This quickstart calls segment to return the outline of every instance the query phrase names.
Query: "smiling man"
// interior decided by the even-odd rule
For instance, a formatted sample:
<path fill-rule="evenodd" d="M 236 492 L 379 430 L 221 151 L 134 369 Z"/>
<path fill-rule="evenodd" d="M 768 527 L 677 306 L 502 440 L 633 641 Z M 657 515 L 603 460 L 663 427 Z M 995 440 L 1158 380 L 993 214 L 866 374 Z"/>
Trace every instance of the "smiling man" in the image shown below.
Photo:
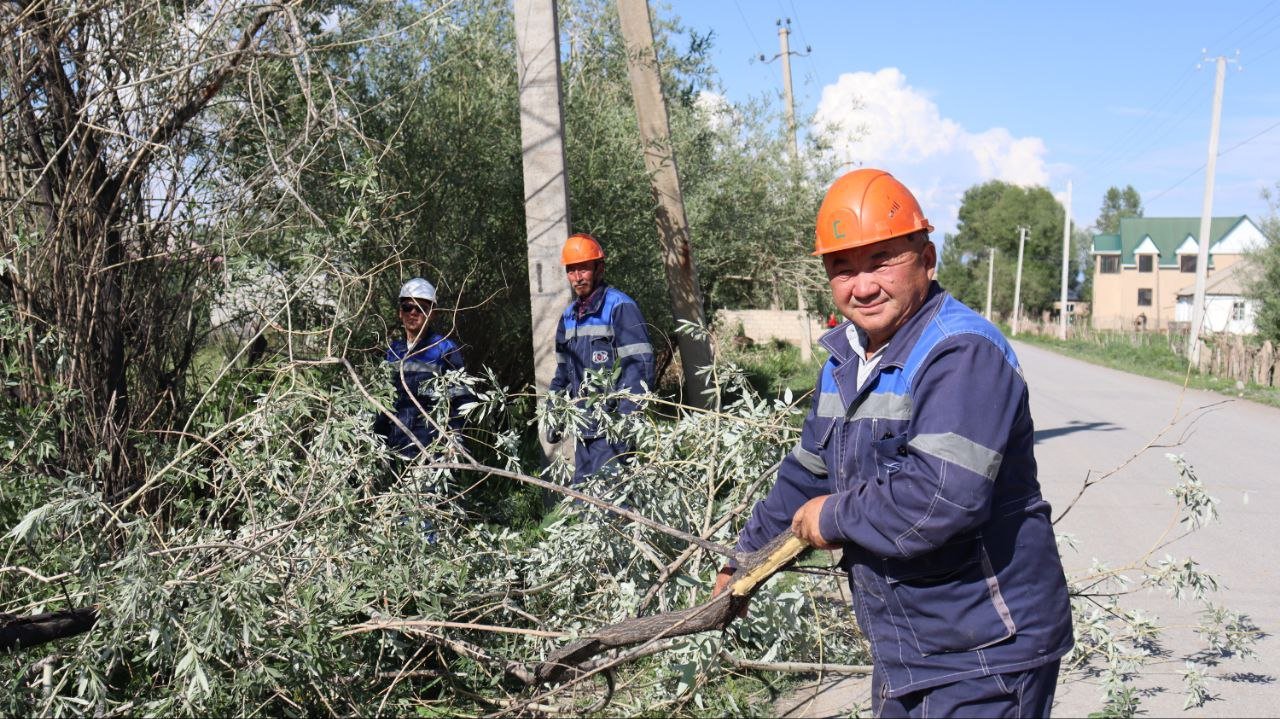
<path fill-rule="evenodd" d="M 574 398 L 584 397 L 588 392 L 583 383 L 588 371 L 615 371 L 616 381 L 604 390 L 621 390 L 639 395 L 654 387 L 654 357 L 642 314 L 633 299 L 604 281 L 605 254 L 598 241 L 589 234 L 579 233 L 568 237 L 562 249 L 562 262 L 574 297 L 560 319 L 555 340 L 557 368 L 549 390 L 564 391 Z M 612 463 L 618 457 L 632 451 L 626 442 L 610 442 L 595 422 L 579 430 L 575 453 L 575 484 Z M 636 402 L 624 398 L 608 402 L 607 410 L 627 415 L 636 409 Z M 553 445 L 563 438 L 557 430 L 549 429 L 547 439 Z"/>
<path fill-rule="evenodd" d="M 994 326 L 951 296 L 934 281 L 937 253 L 927 234 L 933 229 L 910 191 L 884 170 L 862 169 L 844 175 L 830 187 L 817 216 L 815 254 L 823 259 L 835 305 L 847 319 L 820 340 L 830 352 L 799 441 L 782 463 L 777 480 L 739 535 L 738 550 L 753 552 L 786 528 L 818 548 L 843 549 L 841 567 L 849 573 L 856 615 L 873 654 L 873 711 L 881 717 L 1044 717 L 1050 712 L 1060 659 L 1073 645 L 1067 588 L 1045 500 L 1038 485 L 1028 391 L 1012 349 Z M 733 569 L 727 566 L 717 577 L 716 593 L 729 583 Z"/>

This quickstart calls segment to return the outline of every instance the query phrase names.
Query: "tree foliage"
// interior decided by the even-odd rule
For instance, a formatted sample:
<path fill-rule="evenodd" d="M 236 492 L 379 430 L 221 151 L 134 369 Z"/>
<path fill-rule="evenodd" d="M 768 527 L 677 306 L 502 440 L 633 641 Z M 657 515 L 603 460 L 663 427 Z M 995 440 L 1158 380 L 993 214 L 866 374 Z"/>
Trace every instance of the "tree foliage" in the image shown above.
<path fill-rule="evenodd" d="M 996 250 L 992 306 L 996 314 L 1008 316 L 1012 311 L 1020 226 L 1029 228 L 1025 247 L 1020 300 L 1025 313 L 1033 316 L 1050 308 L 1060 295 L 1061 275 L 1063 207 L 1044 187 L 1023 187 L 994 180 L 971 188 L 964 193 L 958 215 L 957 232 L 946 237 L 938 275 L 939 282 L 962 302 L 981 310 L 985 305 L 990 247 Z M 1070 281 L 1075 281 L 1079 260 L 1073 256 L 1069 273 Z"/>
<path fill-rule="evenodd" d="M 140 3 L 34 2 L 0 4 L 0 367 L 0 507 L 5 559 L 0 569 L 0 622 L 61 609 L 95 609 L 98 623 L 87 634 L 0 659 L 7 714 L 445 714 L 585 712 L 600 695 L 599 683 L 553 692 L 513 684 L 505 663 L 540 659 L 570 635 L 632 615 L 698 603 L 722 559 L 665 532 L 620 521 L 587 504 L 547 506 L 528 480 L 569 481 L 563 459 L 544 466 L 532 440 L 546 415 L 571 428 L 606 403 L 537 405 L 522 390 L 531 376 L 517 100 L 510 9 L 506 2 Z M 803 174 L 789 167 L 775 97 L 737 105 L 716 100 L 706 37 L 686 36 L 670 17 L 657 22 L 658 49 L 705 296 L 712 305 L 764 306 L 793 287 L 813 294 L 822 286 L 819 264 L 787 262 L 804 253 L 826 168 L 807 147 Z M 635 464 L 582 488 L 680 531 L 727 544 L 796 435 L 800 397 L 761 398 L 736 366 L 706 368 L 716 392 L 712 409 L 698 412 L 649 396 L 649 412 L 604 420 L 610 434 L 636 443 Z M 609 252 L 609 279 L 641 301 L 659 346 L 672 331 L 614 5 L 603 0 L 563 3 L 567 150 L 575 228 L 599 233 Z M 755 603 L 751 621 L 725 636 L 694 636 L 617 671 L 612 709 L 625 714 L 766 714 L 770 684 L 727 669 L 732 658 L 864 662 L 867 651 L 827 578 L 787 575 Z M 466 345 L 470 373 L 448 373 L 439 384 L 467 384 L 474 394 L 464 443 L 438 444 L 412 462 L 385 451 L 370 422 L 390 402 L 391 377 L 376 355 L 388 337 L 397 285 L 413 274 L 431 278 L 441 290 L 441 327 Z M 981 247 L 1016 241 L 1016 223 L 1033 226 L 1027 257 L 1055 278 L 1061 211 L 1047 191 L 990 183 L 967 193 L 960 232 L 949 244 L 944 280 L 970 302 Z M 1087 660 L 1118 666 L 1107 643 L 1131 624 L 1113 608 L 1095 624 Z M 1191 565 L 1146 565 L 1167 586 L 1204 586 Z M 1223 612 L 1218 642 L 1228 651 L 1251 636 L 1245 622 Z M 1029 308 L 1046 300 L 1023 287 Z"/>
<path fill-rule="evenodd" d="M 1260 336 L 1280 344 L 1280 182 L 1274 192 L 1264 189 L 1263 196 L 1268 201 L 1270 213 L 1260 221 L 1260 227 L 1266 240 L 1265 245 L 1252 252 L 1246 260 L 1252 264 L 1248 292 L 1258 304 L 1258 311 L 1255 320 L 1255 326 Z"/>
<path fill-rule="evenodd" d="M 1098 217 L 1094 224 L 1096 231 L 1102 234 L 1113 234 L 1119 232 L 1120 220 L 1126 217 L 1143 217 L 1142 201 L 1139 192 L 1131 185 L 1126 185 L 1123 190 L 1115 186 L 1109 187 L 1105 193 Z"/>

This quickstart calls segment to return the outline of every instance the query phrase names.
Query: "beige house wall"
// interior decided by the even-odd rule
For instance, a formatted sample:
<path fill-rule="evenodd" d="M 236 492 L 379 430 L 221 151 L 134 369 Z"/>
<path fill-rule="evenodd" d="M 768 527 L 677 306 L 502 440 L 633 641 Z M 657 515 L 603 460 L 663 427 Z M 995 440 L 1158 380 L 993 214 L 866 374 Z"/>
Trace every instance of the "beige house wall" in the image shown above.
<path fill-rule="evenodd" d="M 1159 268 L 1149 273 L 1140 273 L 1136 266 L 1122 266 L 1120 273 L 1103 275 L 1100 270 L 1102 256 L 1094 256 L 1092 327 L 1099 329 L 1131 330 L 1136 328 L 1135 320 L 1141 315 L 1146 315 L 1146 329 L 1165 330 L 1175 318 L 1176 297 L 1179 291 L 1195 282 L 1195 272 L 1184 273 L 1177 268 Z M 1238 254 L 1214 254 L 1213 265 L 1207 274 L 1209 278 L 1240 260 L 1242 256 Z M 1141 287 L 1152 289 L 1153 303 L 1148 307 L 1138 306 L 1138 291 Z"/>

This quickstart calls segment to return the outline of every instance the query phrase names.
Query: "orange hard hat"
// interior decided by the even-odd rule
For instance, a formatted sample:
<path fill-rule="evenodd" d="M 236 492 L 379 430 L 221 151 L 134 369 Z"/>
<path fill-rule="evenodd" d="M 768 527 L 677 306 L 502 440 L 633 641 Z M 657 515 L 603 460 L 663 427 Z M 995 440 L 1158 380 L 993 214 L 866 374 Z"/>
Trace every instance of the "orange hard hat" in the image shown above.
<path fill-rule="evenodd" d="M 904 185 L 886 171 L 866 168 L 852 171 L 838 178 L 829 188 L 817 214 L 814 256 L 867 245 L 924 230 L 932 232 L 933 228 L 925 217 L 916 198 Z"/>
<path fill-rule="evenodd" d="M 595 260 L 602 260 L 605 256 L 601 246 L 595 238 L 585 233 L 576 233 L 567 238 L 563 246 L 561 256 L 562 264 L 566 266 L 577 263 Z"/>

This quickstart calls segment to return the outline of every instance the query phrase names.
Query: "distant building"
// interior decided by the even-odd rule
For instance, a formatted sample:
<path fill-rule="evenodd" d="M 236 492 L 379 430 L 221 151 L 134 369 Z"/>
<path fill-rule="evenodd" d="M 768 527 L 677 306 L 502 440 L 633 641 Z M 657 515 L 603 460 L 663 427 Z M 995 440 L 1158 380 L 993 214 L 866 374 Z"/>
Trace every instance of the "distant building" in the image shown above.
<path fill-rule="evenodd" d="M 1168 329 L 1172 323 L 1189 321 L 1190 312 L 1188 303 L 1185 320 L 1180 317 L 1180 295 L 1185 288 L 1194 286 L 1200 218 L 1126 218 L 1121 220 L 1119 233 L 1094 235 L 1091 251 L 1094 260 L 1092 326 L 1101 329 Z M 1266 241 L 1259 228 L 1246 216 L 1214 217 L 1211 222 L 1207 285 L 1214 285 L 1221 274 L 1241 260 L 1246 252 L 1261 246 Z M 1217 327 L 1211 323 L 1206 328 L 1212 331 Z"/>
<path fill-rule="evenodd" d="M 1086 301 L 1081 301 L 1079 293 L 1075 288 L 1070 288 L 1068 292 L 1067 304 L 1068 318 L 1068 323 L 1073 324 L 1081 323 L 1090 311 L 1090 303 Z M 1060 322 L 1062 303 L 1060 299 L 1054 301 L 1051 310 L 1048 314 L 1048 320 L 1052 323 Z"/>
<path fill-rule="evenodd" d="M 1206 283 L 1204 330 L 1211 333 L 1253 334 L 1256 330 L 1255 323 L 1259 302 L 1246 296 L 1251 264 L 1246 262 L 1238 262 L 1214 274 Z M 1192 318 L 1192 309 L 1194 293 L 1194 281 L 1178 291 L 1175 319 L 1178 324 L 1188 326 Z"/>

